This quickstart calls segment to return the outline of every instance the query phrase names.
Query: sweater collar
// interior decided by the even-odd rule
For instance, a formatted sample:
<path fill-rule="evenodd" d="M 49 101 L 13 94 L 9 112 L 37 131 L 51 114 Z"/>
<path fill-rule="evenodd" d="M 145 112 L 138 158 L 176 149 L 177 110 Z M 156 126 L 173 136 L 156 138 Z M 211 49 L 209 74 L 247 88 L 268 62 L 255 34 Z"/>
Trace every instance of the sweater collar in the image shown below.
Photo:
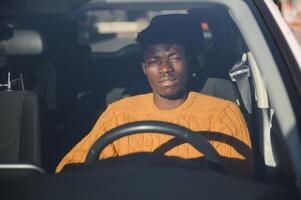
<path fill-rule="evenodd" d="M 186 110 L 192 103 L 196 97 L 196 93 L 194 92 L 189 92 L 186 100 L 181 104 L 177 107 L 172 109 L 166 109 L 168 110 L 161 109 L 156 106 L 154 102 L 154 97 L 152 93 L 150 96 L 151 108 L 156 112 L 163 114 L 175 114 L 180 113 Z"/>

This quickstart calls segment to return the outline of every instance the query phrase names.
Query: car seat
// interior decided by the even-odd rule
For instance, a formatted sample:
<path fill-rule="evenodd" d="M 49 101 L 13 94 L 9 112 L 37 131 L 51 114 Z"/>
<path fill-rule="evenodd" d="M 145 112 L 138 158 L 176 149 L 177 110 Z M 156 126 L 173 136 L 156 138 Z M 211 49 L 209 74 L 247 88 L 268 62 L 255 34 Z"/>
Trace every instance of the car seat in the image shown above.
<path fill-rule="evenodd" d="M 12 90 L 16 84 L 17 85 L 15 81 L 20 79 L 10 80 L 10 72 L 8 72 L 8 81 L 0 85 L 6 89 L 0 92 L 0 176 L 1 174 L 0 180 L 3 180 L 3 178 L 11 175 L 19 177 L 22 175 L 27 175 L 43 173 L 43 170 L 39 167 L 41 166 L 40 151 L 40 125 L 38 97 L 32 92 L 28 91 L 24 91 L 24 86 L 22 76 L 20 77 L 22 88 L 21 90 Z M 14 30 L 13 36 L 6 41 L 8 43 L 4 47 L 4 52 L 3 56 L 11 55 L 15 56 L 34 55 L 38 55 L 42 53 L 44 45 L 42 36 L 37 31 L 25 30 Z M 2 67 L 9 67 L 12 65 L 6 65 Z"/>
<path fill-rule="evenodd" d="M 0 94 L 0 134 L 0 169 L 4 169 L 10 171 L 19 170 L 24 170 L 24 174 L 30 171 L 41 172 L 42 170 L 38 167 L 41 165 L 40 154 L 40 133 L 39 110 L 38 100 L 37 95 L 29 91 L 1 91 Z M 0 170 L 2 175 L 3 171 L 4 170 Z"/>

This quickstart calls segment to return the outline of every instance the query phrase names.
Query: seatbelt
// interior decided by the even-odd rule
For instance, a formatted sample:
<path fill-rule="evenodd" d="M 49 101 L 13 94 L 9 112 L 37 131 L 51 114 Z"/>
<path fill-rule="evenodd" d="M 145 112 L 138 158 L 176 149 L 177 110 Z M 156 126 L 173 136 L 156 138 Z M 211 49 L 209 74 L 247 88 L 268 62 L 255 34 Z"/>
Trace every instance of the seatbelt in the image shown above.
<path fill-rule="evenodd" d="M 264 126 L 263 140 L 264 144 L 261 146 L 261 150 L 263 153 L 263 154 L 265 165 L 272 167 L 276 167 L 276 160 L 273 152 L 272 143 L 271 132 L 272 124 L 272 120 L 275 112 L 274 109 L 270 108 L 267 111 L 267 115 L 264 120 L 268 120 L 268 122 L 264 123 L 265 127 Z"/>
<path fill-rule="evenodd" d="M 237 86 L 244 105 L 248 113 L 251 114 L 252 112 L 252 104 L 251 91 L 249 82 L 250 72 L 249 65 L 248 67 L 246 59 L 243 55 L 243 60 L 240 62 L 235 64 L 229 72 L 229 75 L 232 81 L 236 83 Z"/>

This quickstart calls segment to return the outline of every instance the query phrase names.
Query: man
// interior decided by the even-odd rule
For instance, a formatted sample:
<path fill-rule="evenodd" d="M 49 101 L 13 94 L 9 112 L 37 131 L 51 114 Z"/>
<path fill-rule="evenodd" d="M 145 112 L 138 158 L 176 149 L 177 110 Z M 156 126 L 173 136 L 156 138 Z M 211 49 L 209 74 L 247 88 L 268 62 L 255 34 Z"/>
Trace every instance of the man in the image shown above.
<path fill-rule="evenodd" d="M 187 33 L 190 33 L 190 27 L 185 25 L 191 22 L 189 16 L 184 14 L 178 15 L 164 15 L 153 18 L 149 26 L 144 30 L 138 34 L 137 40 L 140 44 L 143 56 L 142 69 L 147 78 L 152 89 L 152 93 L 140 95 L 123 99 L 108 106 L 107 110 L 103 113 L 90 133 L 68 153 L 57 167 L 56 172 L 60 172 L 64 165 L 71 163 L 80 163 L 84 162 L 88 151 L 93 143 L 102 135 L 106 132 L 120 125 L 136 121 L 149 120 L 163 121 L 181 125 L 195 131 L 205 131 L 209 133 L 210 142 L 216 149 L 223 158 L 225 168 L 230 173 L 250 176 L 252 172 L 252 152 L 250 139 L 246 124 L 238 107 L 234 103 L 224 100 L 189 91 L 187 88 L 190 69 L 189 63 L 190 61 L 188 54 L 194 51 L 193 43 Z M 144 133 L 124 137 L 107 146 L 100 156 L 101 159 L 117 156 L 122 156 L 138 152 L 152 152 L 172 139 L 171 135 Z M 165 156 L 177 156 L 186 159 L 203 157 L 203 155 L 188 144 L 181 144 L 165 152 Z M 245 153 L 240 153 L 239 148 L 243 148 Z M 176 26 L 176 23 L 183 24 L 183 26 Z"/>

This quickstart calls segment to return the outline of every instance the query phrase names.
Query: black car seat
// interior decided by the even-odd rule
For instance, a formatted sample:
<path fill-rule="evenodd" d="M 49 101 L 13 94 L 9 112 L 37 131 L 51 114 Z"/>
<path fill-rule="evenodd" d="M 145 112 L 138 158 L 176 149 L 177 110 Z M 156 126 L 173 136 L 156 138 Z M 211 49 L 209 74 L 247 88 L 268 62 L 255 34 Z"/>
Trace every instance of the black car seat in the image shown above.
<path fill-rule="evenodd" d="M 28 91 L 24 91 L 24 86 L 22 76 L 20 78 L 12 80 L 10 78 L 10 71 L 15 71 L 16 67 L 15 63 L 11 62 L 4 66 L 3 65 L 3 70 L 7 70 L 8 79 L 5 80 L 5 83 L 1 80 L 2 91 L 0 91 L 0 176 L 1 174 L 0 180 L 3 180 L 3 176 L 15 175 L 19 177 L 22 175 L 29 175 L 44 172 L 41 168 L 40 147 L 40 125 L 38 97 L 32 92 Z M 39 55 L 43 52 L 45 45 L 44 37 L 37 31 L 31 30 L 17 30 L 16 28 L 10 38 L 3 38 L 8 41 L 4 47 L 3 45 L 4 51 L 0 54 L 5 57 L 16 56 L 24 57 L 28 55 Z M 22 90 L 11 90 L 17 88 Z M 20 84 L 22 87 L 18 88 Z"/>
<path fill-rule="evenodd" d="M 11 172 L 17 169 L 19 174 L 23 169 L 23 173 L 42 172 L 39 166 L 41 165 L 40 152 L 40 133 L 39 110 L 37 95 L 29 91 L 1 91 L 0 94 L 0 156 L 0 171 L 2 175 L 4 173 L 2 169 Z"/>
<path fill-rule="evenodd" d="M 188 11 L 198 24 L 203 36 L 203 49 L 196 53 L 196 60 L 194 64 L 196 66 L 193 78 L 193 89 L 204 93 L 210 95 L 232 101 L 240 105 L 242 111 L 245 112 L 238 89 L 234 82 L 230 79 L 229 72 L 235 64 L 240 62 L 245 49 L 246 49 L 239 33 L 227 11 L 224 7 L 212 6 L 213 7 L 199 8 Z"/>

